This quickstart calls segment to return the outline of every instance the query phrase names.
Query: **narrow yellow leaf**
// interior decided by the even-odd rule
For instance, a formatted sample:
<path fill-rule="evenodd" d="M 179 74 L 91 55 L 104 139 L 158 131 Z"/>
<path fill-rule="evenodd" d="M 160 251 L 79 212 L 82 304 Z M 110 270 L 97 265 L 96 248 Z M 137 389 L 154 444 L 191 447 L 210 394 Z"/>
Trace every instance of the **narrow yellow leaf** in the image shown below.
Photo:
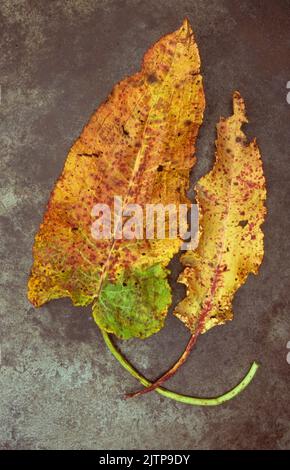
<path fill-rule="evenodd" d="M 264 221 L 266 211 L 264 203 L 266 198 L 265 181 L 259 149 L 255 140 L 248 144 L 245 135 L 241 129 L 242 124 L 246 122 L 244 102 L 239 93 L 235 92 L 233 98 L 233 115 L 226 119 L 222 118 L 217 126 L 216 159 L 213 169 L 196 184 L 196 191 L 200 217 L 200 240 L 196 250 L 187 252 L 180 258 L 185 268 L 179 279 L 187 288 L 187 297 L 176 306 L 175 315 L 190 329 L 193 334 L 202 333 L 216 325 L 222 324 L 233 318 L 232 307 L 233 297 L 238 288 L 245 283 L 249 273 L 256 274 L 263 258 L 263 233 L 260 226 Z"/>

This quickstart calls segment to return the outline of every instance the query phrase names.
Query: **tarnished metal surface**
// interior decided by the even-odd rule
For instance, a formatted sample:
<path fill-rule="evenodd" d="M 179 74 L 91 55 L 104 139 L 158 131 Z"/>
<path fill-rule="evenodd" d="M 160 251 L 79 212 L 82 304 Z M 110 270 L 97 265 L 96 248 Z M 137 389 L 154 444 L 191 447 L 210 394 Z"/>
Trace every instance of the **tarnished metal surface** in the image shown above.
<path fill-rule="evenodd" d="M 76 0 L 48 2 L 2 0 L 0 7 L 1 39 L 1 104 L 0 108 L 1 170 L 1 309 L 0 428 L 0 448 L 71 448 L 207 449 L 290 448 L 290 366 L 287 362 L 287 343 L 290 339 L 289 316 L 289 192 L 290 106 L 286 100 L 286 85 L 290 78 L 290 1 L 271 2 L 226 0 L 213 1 L 135 0 Z M 234 300 L 235 317 L 233 321 L 202 336 L 188 361 L 170 383 L 171 388 L 187 394 L 214 396 L 220 394 L 238 382 L 254 359 L 261 364 L 253 383 L 234 400 L 215 408 L 194 408 L 172 402 L 152 393 L 131 401 L 122 400 L 123 392 L 138 389 L 138 384 L 119 366 L 106 349 L 89 311 L 73 308 L 68 300 L 54 301 L 36 311 L 26 299 L 26 285 L 32 259 L 31 252 L 34 237 L 52 187 L 63 166 L 67 152 L 96 106 L 104 100 L 115 83 L 138 70 L 141 56 L 151 44 L 164 34 L 177 28 L 187 14 L 200 49 L 207 105 L 198 143 L 198 162 L 191 177 L 193 183 L 212 167 L 216 122 L 231 112 L 231 94 L 237 88 L 245 99 L 250 120 L 247 130 L 249 138 L 257 135 L 267 181 L 268 198 L 267 203 L 268 214 L 265 226 L 265 256 L 258 278 L 251 275 Z M 179 357 L 189 337 L 186 327 L 171 316 L 163 330 L 146 341 L 132 340 L 123 344 L 122 349 L 149 379 L 159 376 Z M 176 261 L 173 265 L 176 276 L 181 268 Z"/>

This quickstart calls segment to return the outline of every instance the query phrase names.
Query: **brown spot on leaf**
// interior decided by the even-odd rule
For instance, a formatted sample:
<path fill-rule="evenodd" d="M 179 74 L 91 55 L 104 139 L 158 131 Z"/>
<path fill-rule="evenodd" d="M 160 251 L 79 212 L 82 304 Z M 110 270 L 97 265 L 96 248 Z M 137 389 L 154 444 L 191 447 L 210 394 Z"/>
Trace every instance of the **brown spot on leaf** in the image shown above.
<path fill-rule="evenodd" d="M 149 75 L 148 75 L 147 79 L 148 83 L 154 83 L 158 81 L 158 79 L 156 75 L 155 74 L 151 74 Z"/>
<path fill-rule="evenodd" d="M 248 223 L 248 220 L 240 220 L 238 224 L 239 227 L 240 225 L 243 229 Z"/>

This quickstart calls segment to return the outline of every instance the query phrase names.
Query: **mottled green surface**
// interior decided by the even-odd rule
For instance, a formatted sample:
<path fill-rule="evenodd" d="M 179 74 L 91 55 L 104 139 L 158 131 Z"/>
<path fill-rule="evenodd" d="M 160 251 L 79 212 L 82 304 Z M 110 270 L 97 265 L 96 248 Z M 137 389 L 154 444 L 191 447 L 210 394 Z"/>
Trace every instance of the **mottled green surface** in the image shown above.
<path fill-rule="evenodd" d="M 143 271 L 137 270 L 123 274 L 116 283 L 105 282 L 100 294 L 93 307 L 93 315 L 96 322 L 100 327 L 108 332 L 113 333 L 120 338 L 127 339 L 134 337 L 146 338 L 160 330 L 163 326 L 167 310 L 171 303 L 171 289 L 167 280 L 168 273 L 159 263 Z"/>
<path fill-rule="evenodd" d="M 287 343 L 290 339 L 289 318 L 289 262 L 290 244 L 289 191 L 290 107 L 286 101 L 286 84 L 290 79 L 290 1 L 224 0 L 152 0 L 142 1 L 102 0 L 46 1 L 4 0 L 0 3 L 1 43 L 0 67 L 1 101 L 0 112 L 1 166 L 1 276 L 0 447 L 9 449 L 40 448 L 159 449 L 290 448 L 290 405 L 289 386 L 290 366 L 287 362 Z M 52 187 L 61 170 L 68 150 L 91 113 L 110 91 L 113 84 L 139 68 L 140 58 L 151 43 L 179 25 L 187 13 L 199 43 L 207 102 L 205 120 L 198 143 L 198 162 L 193 175 L 193 184 L 212 167 L 216 122 L 231 112 L 231 93 L 238 88 L 246 101 L 250 122 L 246 135 L 257 136 L 263 159 L 268 186 L 268 216 L 265 225 L 265 256 L 259 277 L 251 276 L 235 298 L 233 321 L 202 336 L 188 362 L 168 384 L 172 389 L 197 396 L 213 396 L 221 394 L 238 382 L 254 359 L 261 365 L 253 381 L 237 398 L 219 407 L 199 408 L 178 404 L 152 393 L 132 401 L 123 401 L 123 392 L 135 390 L 140 386 L 112 357 L 107 349 L 91 315 L 91 309 L 73 308 L 69 300 L 53 301 L 36 311 L 26 300 L 26 289 L 33 241 Z M 188 338 L 188 333 L 178 320 L 170 317 L 162 331 L 143 341 L 137 339 L 124 342 L 122 348 L 128 357 L 149 379 L 153 379 L 176 360 Z M 174 274 L 181 268 L 174 263 Z"/>

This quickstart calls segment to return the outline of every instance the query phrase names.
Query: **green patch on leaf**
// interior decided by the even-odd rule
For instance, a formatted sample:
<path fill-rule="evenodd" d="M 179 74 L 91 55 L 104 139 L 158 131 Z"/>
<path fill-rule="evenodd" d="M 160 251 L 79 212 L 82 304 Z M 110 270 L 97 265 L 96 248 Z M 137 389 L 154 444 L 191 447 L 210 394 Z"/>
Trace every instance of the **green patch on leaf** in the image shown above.
<path fill-rule="evenodd" d="M 103 287 L 98 298 L 93 307 L 93 315 L 96 322 L 100 328 L 112 333 L 123 339 L 128 339 L 132 337 L 146 338 L 160 330 L 163 325 L 167 310 L 171 302 L 171 290 L 167 280 L 168 271 L 159 264 L 156 264 L 144 270 L 136 270 L 132 272 L 124 272 L 123 276 L 115 283 L 106 282 Z"/>

